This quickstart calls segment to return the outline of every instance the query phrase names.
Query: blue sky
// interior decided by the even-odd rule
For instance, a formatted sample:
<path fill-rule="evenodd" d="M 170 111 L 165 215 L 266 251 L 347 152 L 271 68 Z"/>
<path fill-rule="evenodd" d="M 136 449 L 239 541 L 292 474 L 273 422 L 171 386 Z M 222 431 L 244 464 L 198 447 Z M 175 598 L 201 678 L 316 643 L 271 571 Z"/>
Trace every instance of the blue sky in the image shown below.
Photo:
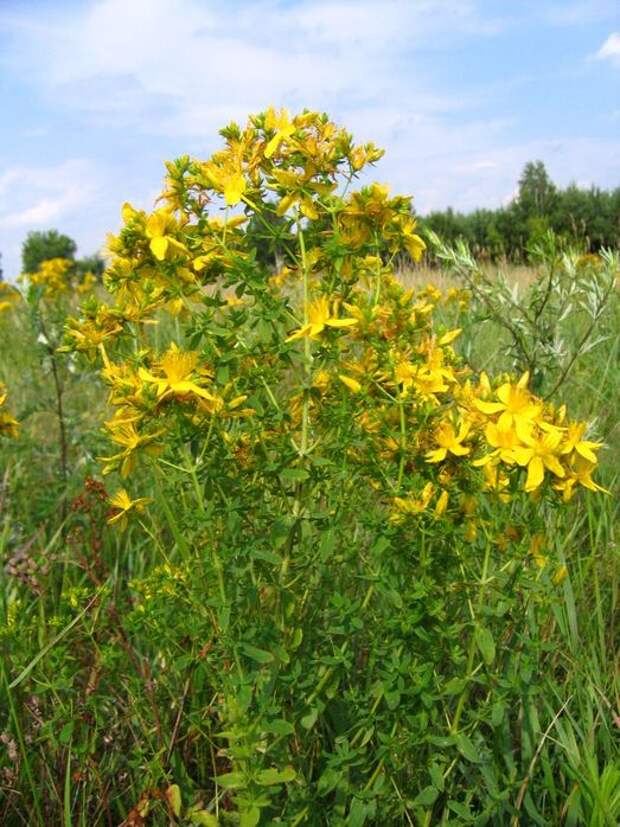
<path fill-rule="evenodd" d="M 606 188 L 620 186 L 620 3 L 616 0 L 503 0 L 238 0 L 0 0 L 0 244 L 6 278 L 18 274 L 21 244 L 29 230 L 55 228 L 74 237 L 83 255 L 101 249 L 107 232 L 117 230 L 124 200 L 149 209 L 160 189 L 164 160 L 186 153 L 205 158 L 218 144 L 217 130 L 232 118 L 239 120 L 270 105 L 324 110 L 361 140 L 373 140 L 388 151 L 372 176 L 413 197 L 420 213 L 450 205 L 463 210 L 506 203 L 512 198 L 520 171 L 527 160 L 543 159 L 556 183 L 596 184 Z"/>

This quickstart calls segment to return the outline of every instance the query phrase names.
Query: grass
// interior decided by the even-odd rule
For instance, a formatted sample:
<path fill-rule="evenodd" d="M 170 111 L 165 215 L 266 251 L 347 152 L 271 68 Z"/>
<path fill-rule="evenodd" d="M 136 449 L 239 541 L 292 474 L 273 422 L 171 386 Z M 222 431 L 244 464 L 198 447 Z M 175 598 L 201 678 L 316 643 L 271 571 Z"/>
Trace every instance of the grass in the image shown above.
<path fill-rule="evenodd" d="M 0 739 L 0 822 L 4 825 L 142 825 L 146 817 L 145 790 L 151 789 L 149 824 L 202 823 L 187 813 L 177 817 L 169 799 L 172 782 L 186 789 L 212 790 L 211 779 L 225 771 L 206 696 L 196 684 L 196 664 L 214 642 L 166 632 L 163 607 L 157 623 L 142 616 L 126 595 L 127 582 L 155 591 L 164 569 L 194 565 L 177 515 L 200 488 L 195 484 L 179 489 L 179 501 L 169 501 L 158 479 L 143 479 L 143 492 L 154 499 L 157 518 L 120 534 L 106 527 L 108 511 L 101 485 L 87 480 L 100 476 L 96 457 L 107 449 L 99 429 L 106 396 L 93 371 L 66 372 L 63 395 L 70 475 L 66 491 L 61 481 L 57 395 L 50 377 L 50 358 L 37 340 L 25 310 L 0 315 L 0 379 L 10 388 L 12 406 L 23 426 L 20 441 L 0 447 Z M 569 571 L 554 599 L 535 593 L 522 604 L 528 630 L 506 643 L 504 680 L 518 689 L 519 702 L 513 709 L 501 704 L 501 682 L 485 737 L 492 760 L 482 768 L 488 803 L 487 811 L 478 807 L 474 786 L 445 809 L 441 824 L 583 825 L 613 827 L 620 822 L 620 704 L 617 635 L 620 595 L 618 530 L 620 437 L 617 407 L 620 396 L 620 304 L 617 300 L 600 345 L 584 357 L 560 392 L 574 416 L 590 420 L 606 445 L 599 480 L 612 494 L 580 497 L 548 526 L 555 558 L 565 561 Z M 496 372 L 505 368 L 500 332 L 490 322 L 464 332 L 464 345 L 471 363 Z M 403 813 L 396 824 L 432 824 L 433 807 L 396 786 Z M 402 275 L 406 283 L 453 286 L 449 278 L 434 270 Z M 167 580 L 168 604 L 178 601 L 176 623 L 201 608 L 189 605 Z M 218 561 L 205 573 L 205 591 L 218 589 Z M 218 812 L 226 824 L 225 798 L 216 790 L 210 818 Z M 510 277 L 521 286 L 531 282 L 532 271 L 515 267 Z M 326 824 L 318 810 L 290 823 Z M 356 824 L 352 811 L 342 824 Z M 377 777 L 382 771 L 384 758 L 377 762 Z"/>

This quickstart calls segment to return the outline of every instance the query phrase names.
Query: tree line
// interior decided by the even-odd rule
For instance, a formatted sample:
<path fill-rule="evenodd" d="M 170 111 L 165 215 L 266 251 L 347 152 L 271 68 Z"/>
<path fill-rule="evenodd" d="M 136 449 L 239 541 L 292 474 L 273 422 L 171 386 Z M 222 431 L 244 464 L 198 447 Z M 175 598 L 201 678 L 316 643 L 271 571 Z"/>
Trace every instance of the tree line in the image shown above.
<path fill-rule="evenodd" d="M 558 188 L 551 179 L 542 161 L 526 163 L 519 181 L 517 195 L 509 205 L 496 209 L 477 209 L 468 213 L 457 212 L 451 208 L 433 212 L 419 219 L 420 227 L 432 230 L 450 245 L 461 238 L 466 241 L 478 257 L 491 260 L 508 259 L 517 262 L 527 261 L 530 250 L 551 230 L 560 240 L 589 252 L 597 252 L 603 248 L 618 248 L 620 244 L 620 186 L 610 191 L 596 186 L 582 188 L 573 183 L 564 189 Z"/>

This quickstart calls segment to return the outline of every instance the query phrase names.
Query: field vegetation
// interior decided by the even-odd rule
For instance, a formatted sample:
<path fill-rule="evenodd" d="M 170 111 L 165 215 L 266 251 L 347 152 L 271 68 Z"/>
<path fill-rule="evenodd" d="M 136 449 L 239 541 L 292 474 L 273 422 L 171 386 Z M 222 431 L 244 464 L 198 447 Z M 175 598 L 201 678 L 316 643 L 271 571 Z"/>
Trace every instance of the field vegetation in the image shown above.
<path fill-rule="evenodd" d="M 105 275 L 68 255 L 42 256 L 40 235 L 18 289 L 0 283 L 0 823 L 8 825 L 171 825 L 536 825 L 614 827 L 620 820 L 619 703 L 617 646 L 619 599 L 618 504 L 620 361 L 618 257 L 610 248 L 587 253 L 546 228 L 528 247 L 528 267 L 477 262 L 470 247 L 417 227 L 410 200 L 375 184 L 356 189 L 357 175 L 382 155 L 373 144 L 360 146 L 325 116 L 268 111 L 222 130 L 223 148 L 206 161 L 185 156 L 167 164 L 162 198 L 150 214 L 124 204 L 122 231 L 110 239 Z"/>

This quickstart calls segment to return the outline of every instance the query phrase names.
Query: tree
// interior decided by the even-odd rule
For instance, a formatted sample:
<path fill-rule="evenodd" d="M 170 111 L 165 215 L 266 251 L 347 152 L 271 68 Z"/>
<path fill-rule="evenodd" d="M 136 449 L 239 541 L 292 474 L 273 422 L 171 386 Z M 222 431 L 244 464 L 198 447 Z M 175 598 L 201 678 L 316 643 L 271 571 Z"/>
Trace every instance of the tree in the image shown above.
<path fill-rule="evenodd" d="M 59 233 L 55 230 L 44 231 L 33 231 L 29 233 L 22 247 L 22 271 L 30 273 L 36 272 L 43 261 L 55 258 L 63 258 L 74 260 L 77 247 L 76 243 L 69 237 Z"/>
<path fill-rule="evenodd" d="M 97 277 L 100 280 L 105 269 L 105 261 L 97 253 L 92 255 L 83 257 L 77 260 L 75 266 L 75 270 L 78 275 L 82 277 L 87 273 L 91 273 Z"/>
<path fill-rule="evenodd" d="M 517 203 L 527 218 L 540 218 L 548 216 L 552 211 L 555 205 L 557 196 L 557 190 L 542 161 L 534 161 L 526 164 L 519 180 L 519 188 Z"/>

